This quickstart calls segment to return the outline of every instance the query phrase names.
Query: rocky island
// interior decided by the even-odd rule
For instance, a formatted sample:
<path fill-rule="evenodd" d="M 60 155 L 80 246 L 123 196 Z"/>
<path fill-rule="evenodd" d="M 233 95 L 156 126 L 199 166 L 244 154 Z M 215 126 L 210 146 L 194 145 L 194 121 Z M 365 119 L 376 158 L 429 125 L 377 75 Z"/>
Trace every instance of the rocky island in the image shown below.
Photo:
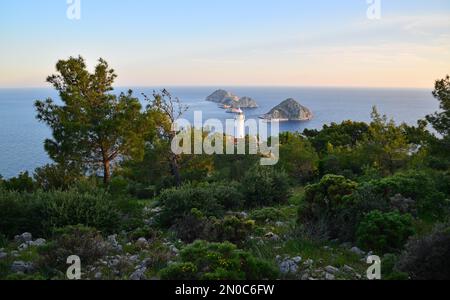
<path fill-rule="evenodd" d="M 274 108 L 269 112 L 259 118 L 264 119 L 270 121 L 310 121 L 313 117 L 313 113 L 307 108 L 298 103 L 295 99 L 289 98 Z"/>
<path fill-rule="evenodd" d="M 245 96 L 245 97 L 240 98 L 238 102 L 237 101 L 237 106 L 241 108 L 258 108 L 258 106 L 257 102 L 253 99 L 249 97 Z"/>
<path fill-rule="evenodd" d="M 218 90 L 206 98 L 206 101 L 212 102 L 231 107 L 236 108 L 257 108 L 258 106 L 257 102 L 253 99 L 249 97 L 239 97 L 230 92 L 223 90 Z"/>
<path fill-rule="evenodd" d="M 220 104 L 225 104 L 230 101 L 239 101 L 240 98 L 232 93 L 224 90 L 218 90 L 216 91 L 206 98 L 206 101 L 212 102 Z"/>

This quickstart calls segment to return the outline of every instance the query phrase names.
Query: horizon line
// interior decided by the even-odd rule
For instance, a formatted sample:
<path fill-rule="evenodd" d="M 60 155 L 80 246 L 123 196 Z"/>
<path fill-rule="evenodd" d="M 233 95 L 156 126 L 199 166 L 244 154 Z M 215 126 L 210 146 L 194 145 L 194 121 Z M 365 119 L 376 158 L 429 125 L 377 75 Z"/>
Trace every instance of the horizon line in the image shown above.
<path fill-rule="evenodd" d="M 327 89 L 383 89 L 387 90 L 391 89 L 393 90 L 397 89 L 418 90 L 433 90 L 433 86 L 427 87 L 419 87 L 397 86 L 360 86 L 356 85 L 354 86 L 350 85 L 346 86 L 342 85 L 238 85 L 222 84 L 224 85 L 217 84 L 198 85 L 176 84 L 157 84 L 155 85 L 113 85 L 113 89 L 126 89 L 149 88 L 165 89 L 172 88 L 211 88 L 215 89 L 230 88 L 312 88 L 316 89 L 320 88 Z M 0 90 L 15 89 L 54 89 L 50 86 L 0 86 Z"/>

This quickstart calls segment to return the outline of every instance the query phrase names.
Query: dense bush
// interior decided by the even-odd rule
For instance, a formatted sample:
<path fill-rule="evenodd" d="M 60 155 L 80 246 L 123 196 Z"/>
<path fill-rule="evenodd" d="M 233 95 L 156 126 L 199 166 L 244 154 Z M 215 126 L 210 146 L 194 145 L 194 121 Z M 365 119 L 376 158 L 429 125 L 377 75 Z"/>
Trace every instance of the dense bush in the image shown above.
<path fill-rule="evenodd" d="M 171 228 L 176 234 L 178 238 L 185 242 L 191 243 L 196 240 L 203 236 L 204 229 L 209 219 L 203 215 L 201 211 L 193 207 L 190 214 L 187 214 L 180 218 L 176 220 Z"/>
<path fill-rule="evenodd" d="M 23 172 L 25 173 L 21 173 L 16 177 L 12 178 L 8 180 L 2 180 L 1 183 L 4 188 L 9 191 L 26 192 L 32 192 L 35 188 L 36 187 L 32 177 L 31 179 L 28 172 Z"/>
<path fill-rule="evenodd" d="M 303 183 L 313 178 L 317 174 L 319 162 L 319 157 L 311 143 L 299 134 L 287 133 L 282 133 L 280 137 L 280 161 L 277 166 L 278 166 L 287 172 L 291 178 L 300 183 Z"/>
<path fill-rule="evenodd" d="M 82 193 L 77 190 L 72 190 L 65 192 L 57 191 L 48 193 L 38 192 L 34 195 L 38 204 L 40 213 L 40 217 L 44 227 L 44 231 L 47 232 L 53 228 L 82 224 L 83 225 L 96 228 L 106 233 L 113 233 L 118 227 L 120 219 L 118 211 L 115 207 L 113 201 L 109 195 L 101 191 L 94 193 Z"/>
<path fill-rule="evenodd" d="M 386 253 L 398 251 L 400 249 L 404 246 L 410 236 L 414 235 L 413 221 L 412 217 L 406 214 L 404 215 L 395 212 L 387 213 L 383 213 L 379 211 L 373 211 L 364 218 L 358 228 L 357 233 L 357 242 L 360 247 L 366 250 L 371 250 L 380 253 Z"/>
<path fill-rule="evenodd" d="M 431 234 L 423 237 L 413 239 L 407 244 L 406 249 L 402 255 L 398 264 L 397 268 L 404 272 L 408 273 L 413 280 L 450 280 L 450 225 L 438 225 Z"/>
<path fill-rule="evenodd" d="M 211 242 L 222 242 L 227 241 L 238 244 L 244 241 L 253 229 L 255 224 L 253 220 L 248 220 L 235 216 L 226 216 L 223 218 L 209 217 L 204 217 L 200 211 L 196 209 L 193 209 L 190 214 L 179 220 L 173 227 L 174 230 L 179 238 L 186 242 L 190 243 L 196 240 L 205 240 Z"/>
<path fill-rule="evenodd" d="M 2 234 L 0 234 L 0 248 L 6 247 L 7 243 L 8 243 L 8 239 L 6 235 Z"/>
<path fill-rule="evenodd" d="M 305 195 L 299 209 L 299 223 L 310 230 L 312 234 L 316 234 L 322 237 L 339 238 L 342 234 L 342 224 L 346 224 L 345 213 L 353 205 L 350 197 L 357 187 L 357 183 L 347 179 L 344 176 L 326 175 L 319 183 L 307 186 L 305 189 Z"/>
<path fill-rule="evenodd" d="M 39 213 L 39 207 L 32 195 L 9 191 L 0 188 L 0 233 L 4 234 L 6 237 L 11 238 L 18 234 L 25 232 L 31 232 L 34 234 L 39 234 L 42 230 L 41 219 L 42 217 Z"/>
<path fill-rule="evenodd" d="M 210 190 L 219 203 L 223 206 L 225 210 L 234 210 L 242 208 L 244 204 L 244 199 L 242 194 L 240 191 L 241 187 L 240 184 L 234 181 L 229 182 L 220 182 L 200 185 L 200 186 Z"/>
<path fill-rule="evenodd" d="M 223 242 L 228 241 L 232 243 L 238 244 L 245 240 L 250 234 L 254 228 L 255 222 L 251 220 L 247 220 L 234 216 L 227 216 L 223 219 L 219 219 L 215 218 L 210 219 L 206 226 L 204 230 L 204 239 L 209 241 L 218 242 Z"/>
<path fill-rule="evenodd" d="M 244 177 L 242 183 L 242 188 L 245 200 L 245 205 L 248 207 L 253 207 L 268 206 L 287 202 L 290 195 L 290 181 L 288 175 L 283 171 L 279 171 L 272 167 L 257 165 L 249 170 Z"/>
<path fill-rule="evenodd" d="M 392 254 L 387 254 L 383 256 L 382 261 L 382 269 L 381 267 L 382 275 L 382 280 L 408 280 L 410 276 L 406 273 L 399 271 L 396 267 L 397 264 L 399 259 L 398 255 Z"/>
<path fill-rule="evenodd" d="M 128 193 L 129 191 L 129 181 L 124 178 L 120 176 L 114 176 L 111 180 L 108 187 L 108 191 L 113 195 L 117 196 L 118 195 L 124 195 Z"/>
<path fill-rule="evenodd" d="M 198 241 L 181 251 L 179 261 L 162 270 L 160 274 L 162 279 L 169 280 L 251 280 L 274 279 L 277 277 L 277 270 L 271 265 L 264 261 L 255 258 L 250 254 L 236 248 L 233 244 L 226 242 L 221 244 L 217 243 L 208 243 L 204 241 Z"/>
<path fill-rule="evenodd" d="M 112 199 L 106 194 L 101 191 L 87 193 L 77 190 L 44 192 L 40 191 L 26 194 L 15 192 L 9 192 L 0 189 L 0 231 L 9 237 L 25 232 L 30 232 L 36 235 L 51 233 L 53 228 L 81 224 L 94 227 L 106 232 L 111 232 L 115 230 L 119 223 L 119 214 Z"/>
<path fill-rule="evenodd" d="M 35 169 L 34 178 L 36 182 L 37 187 L 46 191 L 53 190 L 66 190 L 73 186 L 77 181 L 81 179 L 80 171 L 73 168 L 69 166 L 63 166 L 56 164 L 51 165 L 47 165 L 43 167 Z"/>
<path fill-rule="evenodd" d="M 446 186 L 439 176 L 433 173 L 412 171 L 405 173 L 400 173 L 393 176 L 357 184 L 341 176 L 329 175 L 325 176 L 320 183 L 306 187 L 304 201 L 300 204 L 299 220 L 309 231 L 322 237 L 337 238 L 343 241 L 354 241 L 356 237 L 356 230 L 365 215 L 375 210 L 386 213 L 394 211 L 404 214 L 418 215 L 423 218 L 428 219 L 432 217 L 439 219 L 448 215 L 449 205 L 446 195 L 442 192 Z"/>
<path fill-rule="evenodd" d="M 67 270 L 67 257 L 74 255 L 79 256 L 83 265 L 86 266 L 93 264 L 99 259 L 107 254 L 111 250 L 106 242 L 105 243 L 100 233 L 95 229 L 79 225 L 80 226 L 70 226 L 55 230 L 52 241 L 39 249 L 40 257 L 41 255 L 40 265 L 44 268 L 55 268 L 59 270 Z"/>
<path fill-rule="evenodd" d="M 192 209 L 197 209 L 206 217 L 222 217 L 226 209 L 240 208 L 242 201 L 242 196 L 239 192 L 235 184 L 226 185 L 219 183 L 213 184 L 203 184 L 199 185 L 187 184 L 179 188 L 174 188 L 163 191 L 159 197 L 163 210 L 160 215 L 161 224 L 166 225 L 171 225 L 191 214 Z"/>
<path fill-rule="evenodd" d="M 398 194 L 416 201 L 417 209 L 420 217 L 431 220 L 441 219 L 447 215 L 449 211 L 450 203 L 444 192 L 446 190 L 440 190 L 441 188 L 445 189 L 445 185 L 439 180 L 442 178 L 442 174 L 436 174 L 432 172 L 419 171 L 411 171 L 403 173 L 399 173 L 393 176 L 370 182 L 376 189 L 378 193 L 388 199 Z"/>
<path fill-rule="evenodd" d="M 283 214 L 280 209 L 279 209 L 272 207 L 261 208 L 263 209 L 254 210 L 254 211 L 250 213 L 250 218 L 260 223 L 263 223 L 267 221 L 273 221 L 271 222 L 279 221 L 284 217 Z"/>

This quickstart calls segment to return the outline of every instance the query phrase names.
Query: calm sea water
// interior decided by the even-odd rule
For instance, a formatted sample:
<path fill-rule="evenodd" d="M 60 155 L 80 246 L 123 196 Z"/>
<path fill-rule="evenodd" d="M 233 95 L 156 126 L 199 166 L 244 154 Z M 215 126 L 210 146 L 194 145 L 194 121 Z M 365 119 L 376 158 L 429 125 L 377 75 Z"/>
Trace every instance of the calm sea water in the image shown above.
<path fill-rule="evenodd" d="M 306 122 L 287 122 L 280 125 L 282 131 L 301 131 L 306 128 L 319 129 L 325 124 L 347 120 L 364 121 L 369 121 L 372 106 L 377 106 L 380 112 L 394 118 L 398 123 L 403 122 L 414 124 L 426 115 L 438 110 L 438 102 L 431 96 L 431 91 L 414 89 L 360 89 L 312 88 L 260 87 L 256 88 L 244 87 L 228 87 L 226 89 L 240 96 L 250 96 L 256 100 L 261 107 L 246 112 L 247 118 L 255 118 L 267 112 L 273 107 L 288 98 L 292 97 L 311 109 L 315 116 L 314 120 Z M 50 162 L 43 148 L 43 141 L 52 134 L 45 125 L 39 123 L 35 118 L 34 101 L 38 99 L 43 100 L 48 97 L 58 98 L 56 93 L 49 89 L 0 89 L 0 174 L 7 178 L 15 176 L 22 171 L 32 171 L 36 168 Z M 198 110 L 202 111 L 204 119 L 215 118 L 222 120 L 233 117 L 215 104 L 203 100 L 216 89 L 209 87 L 176 87 L 169 89 L 173 95 L 179 97 L 181 101 L 190 107 L 190 111 L 184 116 L 189 120 L 193 120 L 193 111 Z M 143 93 L 151 94 L 153 88 L 133 88 L 137 96 Z M 128 90 L 121 88 L 117 91 Z"/>

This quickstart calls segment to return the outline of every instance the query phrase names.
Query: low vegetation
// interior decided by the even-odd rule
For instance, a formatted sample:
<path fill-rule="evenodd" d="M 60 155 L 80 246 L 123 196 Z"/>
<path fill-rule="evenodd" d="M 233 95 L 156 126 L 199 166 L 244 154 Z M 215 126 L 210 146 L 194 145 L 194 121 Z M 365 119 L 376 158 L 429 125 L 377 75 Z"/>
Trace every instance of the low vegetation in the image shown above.
<path fill-rule="evenodd" d="M 64 106 L 58 106 L 51 101 L 37 102 L 38 117 L 52 128 L 54 140 L 46 142 L 46 148 L 55 163 L 36 170 L 34 174 L 24 173 L 10 179 L 0 179 L 0 279 L 66 279 L 67 256 L 75 254 L 82 258 L 82 279 L 197 279 L 201 280 L 284 279 L 366 279 L 367 255 L 377 255 L 383 259 L 383 279 L 450 279 L 448 259 L 450 255 L 449 225 L 450 207 L 450 81 L 448 77 L 437 82 L 434 94 L 441 104 L 441 111 L 418 122 L 417 126 L 399 125 L 374 111 L 370 124 L 349 121 L 327 125 L 321 130 L 306 130 L 302 133 L 283 133 L 280 138 L 280 163 L 274 167 L 259 167 L 257 155 L 204 156 L 176 155 L 170 151 L 171 125 L 184 107 L 165 90 L 148 97 L 148 105 L 144 110 L 130 93 L 115 97 L 109 95 L 116 74 L 101 60 L 94 74 L 89 74 L 81 57 L 58 63 L 58 74 L 49 78 L 64 100 Z M 81 100 L 84 109 L 75 109 Z M 105 84 L 97 90 L 97 82 Z M 68 82 L 72 77 L 80 80 Z"/>

